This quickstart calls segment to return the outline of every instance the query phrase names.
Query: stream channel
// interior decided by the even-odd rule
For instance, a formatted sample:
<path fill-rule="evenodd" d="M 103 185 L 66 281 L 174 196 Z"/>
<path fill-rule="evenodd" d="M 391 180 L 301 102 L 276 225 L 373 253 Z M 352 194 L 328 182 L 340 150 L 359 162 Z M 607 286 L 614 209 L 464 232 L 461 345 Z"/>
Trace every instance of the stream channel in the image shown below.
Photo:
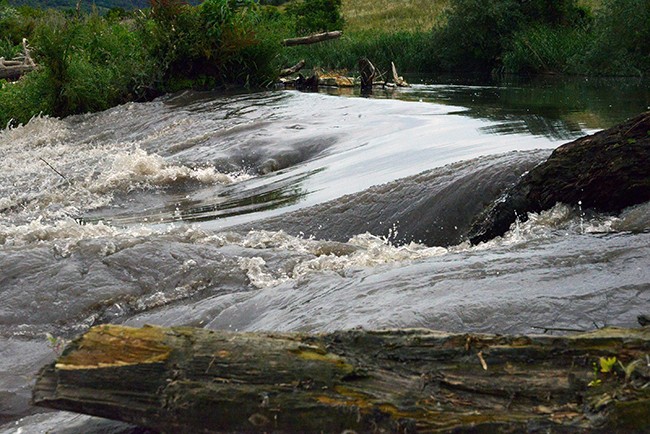
<path fill-rule="evenodd" d="M 146 103 L 130 103 L 99 113 L 59 119 L 38 117 L 24 126 L 0 132 L 0 433 L 129 433 L 128 426 L 91 417 L 31 407 L 31 387 L 38 369 L 54 360 L 61 343 L 100 323 L 183 325 L 237 331 L 259 330 L 321 332 L 359 327 L 370 329 L 422 327 L 456 332 L 541 333 L 541 327 L 587 330 L 608 325 L 635 327 L 637 315 L 650 313 L 650 203 L 630 208 L 618 216 L 591 213 L 573 204 L 560 205 L 513 226 L 503 237 L 472 247 L 463 239 L 473 217 L 528 170 L 544 160 L 559 145 L 610 126 L 650 108 L 649 82 L 641 80 L 576 80 L 503 81 L 486 84 L 441 82 L 388 91 L 378 90 L 370 99 L 333 89 L 319 93 L 268 91 L 245 93 L 180 93 Z"/>

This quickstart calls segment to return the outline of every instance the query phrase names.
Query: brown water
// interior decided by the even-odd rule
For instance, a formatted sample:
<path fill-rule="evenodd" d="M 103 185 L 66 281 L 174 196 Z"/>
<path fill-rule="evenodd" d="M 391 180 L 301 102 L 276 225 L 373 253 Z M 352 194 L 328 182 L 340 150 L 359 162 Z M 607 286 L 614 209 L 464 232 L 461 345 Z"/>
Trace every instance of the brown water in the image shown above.
<path fill-rule="evenodd" d="M 422 84 L 409 89 L 377 93 L 373 98 L 277 91 L 229 95 L 185 93 L 144 104 L 128 104 L 101 113 L 61 119 L 36 118 L 25 126 L 0 134 L 0 432 L 120 433 L 129 427 L 62 412 L 46 413 L 29 405 L 30 388 L 37 370 L 56 357 L 45 334 L 67 339 L 98 323 L 182 325 L 235 330 L 321 331 L 350 328 L 425 327 L 454 331 L 529 333 L 544 327 L 587 329 L 604 325 L 634 326 L 637 314 L 648 313 L 650 294 L 650 204 L 629 209 L 618 217 L 594 214 L 562 205 L 515 226 L 503 237 L 472 248 L 463 239 L 472 216 L 563 142 L 611 125 L 648 108 L 650 97 L 643 81 L 576 81 L 566 82 L 505 83 L 488 85 Z"/>

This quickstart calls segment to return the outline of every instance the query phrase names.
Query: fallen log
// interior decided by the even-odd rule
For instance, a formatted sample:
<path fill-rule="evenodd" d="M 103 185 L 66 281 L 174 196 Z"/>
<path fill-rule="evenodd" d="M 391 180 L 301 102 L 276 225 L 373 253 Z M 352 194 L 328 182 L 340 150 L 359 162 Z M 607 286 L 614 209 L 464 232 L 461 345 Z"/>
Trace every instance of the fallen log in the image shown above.
<path fill-rule="evenodd" d="M 279 76 L 281 77 L 285 77 L 296 73 L 302 69 L 305 65 L 306 63 L 304 59 L 303 59 L 298 62 L 298 63 L 291 67 L 287 68 L 281 70 Z"/>
<path fill-rule="evenodd" d="M 650 426 L 650 329 L 608 329 L 568 336 L 506 336 L 479 334 L 451 334 L 426 330 L 376 331 L 354 330 L 313 336 L 275 333 L 234 333 L 188 328 L 164 328 L 147 326 L 140 329 L 114 325 L 96 326 L 72 342 L 56 362 L 41 369 L 34 387 L 33 400 L 36 405 L 78 412 L 129 422 L 164 432 L 388 432 L 531 431 L 540 432 L 640 432 Z"/>
<path fill-rule="evenodd" d="M 5 66 L 0 63 L 0 79 L 15 79 L 35 69 L 35 66 L 31 65 L 15 65 Z"/>
<path fill-rule="evenodd" d="M 5 60 L 4 58 L 0 58 L 0 79 L 16 79 L 24 74 L 33 70 L 37 67 L 31 56 L 27 41 L 24 37 L 22 43 L 23 48 L 23 52 L 22 56 L 11 60 Z"/>
<path fill-rule="evenodd" d="M 282 45 L 287 46 L 307 45 L 338 38 L 342 35 L 342 31 L 333 31 L 331 32 L 327 32 L 315 34 L 310 35 L 305 37 L 289 38 L 282 41 Z"/>
<path fill-rule="evenodd" d="M 547 160 L 530 171 L 512 188 L 475 219 L 469 232 L 469 241 L 474 244 L 502 235 L 508 230 L 518 216 L 521 222 L 527 220 L 529 212 L 538 212 L 549 209 L 559 202 L 602 212 L 619 212 L 626 207 L 650 201 L 650 112 L 646 112 L 621 124 L 595 134 L 583 137 L 558 147 Z"/>

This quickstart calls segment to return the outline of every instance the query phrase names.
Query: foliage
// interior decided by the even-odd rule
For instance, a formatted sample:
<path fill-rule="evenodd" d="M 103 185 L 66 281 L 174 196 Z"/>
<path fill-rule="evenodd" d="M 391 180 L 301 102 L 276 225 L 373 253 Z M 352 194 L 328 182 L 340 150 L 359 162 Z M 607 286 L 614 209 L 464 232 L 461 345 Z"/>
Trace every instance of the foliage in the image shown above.
<path fill-rule="evenodd" d="M 58 14 L 53 14 L 46 23 L 38 28 L 34 36 L 35 54 L 50 82 L 54 95 L 53 114 L 59 116 L 90 111 L 102 110 L 129 99 L 137 99 L 150 84 L 154 66 L 136 35 L 123 24 L 109 22 L 94 14 L 81 20 L 70 20 Z"/>
<path fill-rule="evenodd" d="M 389 71 L 391 61 L 395 62 L 400 71 L 421 72 L 430 68 L 426 52 L 430 39 L 429 33 L 413 32 L 380 33 L 368 31 L 345 34 L 339 39 L 313 45 L 293 47 L 284 52 L 284 65 L 293 65 L 301 59 L 307 59 L 311 65 L 338 70 L 347 69 L 351 70 L 356 69 L 359 58 L 368 57 L 380 71 Z"/>
<path fill-rule="evenodd" d="M 152 21 L 145 23 L 146 33 L 150 36 L 149 45 L 152 49 L 152 56 L 160 61 L 161 90 L 172 91 L 189 86 L 203 88 L 226 84 L 258 86 L 274 80 L 277 75 L 275 60 L 280 49 L 279 39 L 283 33 L 276 19 L 253 1 L 207 0 L 197 9 L 169 0 L 158 2 L 158 8 L 152 8 Z"/>
<path fill-rule="evenodd" d="M 34 10 L 29 8 L 24 8 L 16 9 L 0 3 L 0 39 L 5 39 L 15 45 L 20 44 L 23 38 L 30 38 L 36 26 L 37 20 L 44 15 L 43 12 Z"/>
<path fill-rule="evenodd" d="M 82 7 L 90 12 L 95 7 L 101 10 L 108 10 L 114 8 L 122 8 L 126 10 L 137 8 L 145 8 L 149 7 L 149 0 L 94 0 L 82 2 Z M 76 8 L 77 0 L 9 0 L 12 5 L 26 5 L 35 8 L 51 8 L 63 10 L 70 10 Z M 185 3 L 196 5 L 200 3 L 200 0 L 190 0 Z"/>
<path fill-rule="evenodd" d="M 17 82 L 13 83 L 2 83 L 0 91 L 0 128 L 10 125 L 26 124 L 32 117 L 41 113 L 46 114 L 51 113 L 54 97 L 47 74 L 43 71 L 36 71 L 29 74 Z"/>
<path fill-rule="evenodd" d="M 646 0 L 604 0 L 600 13 L 596 15 L 596 22 L 593 29 L 593 40 L 586 52 L 585 60 L 586 72 L 595 72 L 607 75 L 615 74 L 636 75 L 644 75 L 650 72 L 650 17 L 650 3 Z"/>
<path fill-rule="evenodd" d="M 0 8 L 0 29 L 4 30 L 0 42 L 0 53 L 13 54 L 17 48 L 11 37 L 19 40 L 27 33 L 39 69 L 15 83 L 6 83 L 0 90 L 0 120 L 4 127 L 12 118 L 14 123 L 23 123 L 39 113 L 58 116 L 101 110 L 126 101 L 148 99 L 166 92 L 189 88 L 203 89 L 229 85 L 243 85 L 256 86 L 274 81 L 279 70 L 278 55 L 281 48 L 280 39 L 289 36 L 289 25 L 281 14 L 270 12 L 253 1 L 207 0 L 199 7 L 191 6 L 180 0 L 152 0 L 152 8 L 123 20 L 124 12 L 117 10 L 104 16 L 95 13 L 78 16 L 52 10 L 45 14 L 31 9 L 20 10 Z M 34 24 L 33 30 L 24 23 Z"/>
<path fill-rule="evenodd" d="M 504 71 L 514 73 L 580 73 L 584 70 L 580 65 L 583 57 L 585 48 L 591 43 L 591 35 L 584 27 L 562 28 L 555 28 L 545 25 L 536 25 L 520 31 L 514 34 L 510 45 L 503 55 L 502 63 Z"/>
<path fill-rule="evenodd" d="M 453 0 L 445 18 L 445 23 L 434 31 L 433 37 L 435 50 L 432 54 L 439 62 L 443 69 L 454 70 L 490 70 L 498 67 L 505 52 L 510 46 L 516 33 L 534 25 L 554 27 L 562 26 L 567 27 L 574 25 L 586 17 L 584 11 L 576 5 L 575 0 L 563 0 L 559 1 L 547 0 Z"/>
<path fill-rule="evenodd" d="M 296 0 L 288 5 L 286 10 L 288 15 L 292 17 L 295 21 L 295 29 L 297 34 L 302 35 L 313 33 L 328 31 L 339 30 L 343 29 L 344 21 L 341 12 L 341 0 Z"/>
<path fill-rule="evenodd" d="M 6 37 L 2 37 L 4 38 L 0 38 L 0 57 L 4 57 L 6 59 L 12 59 L 20 53 L 20 46 L 16 45 Z"/>

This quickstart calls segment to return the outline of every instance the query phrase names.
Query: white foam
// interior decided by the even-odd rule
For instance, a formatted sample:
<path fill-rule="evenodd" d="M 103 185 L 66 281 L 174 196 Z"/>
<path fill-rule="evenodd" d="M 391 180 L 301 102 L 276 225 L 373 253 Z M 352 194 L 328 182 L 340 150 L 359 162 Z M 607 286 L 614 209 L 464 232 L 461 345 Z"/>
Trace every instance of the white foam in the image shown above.
<path fill-rule="evenodd" d="M 11 237 L 17 237 L 16 243 L 66 237 L 69 232 L 73 239 L 82 232 L 94 237 L 91 227 L 80 228 L 69 222 L 87 212 L 112 205 L 116 194 L 125 194 L 134 190 L 163 188 L 177 182 L 189 181 L 204 184 L 231 184 L 251 177 L 243 173 L 224 174 L 209 165 L 194 167 L 169 162 L 162 156 L 142 150 L 137 142 L 110 141 L 105 136 L 101 145 L 86 137 L 77 137 L 71 131 L 67 122 L 47 117 L 35 117 L 26 125 L 0 131 L 0 160 L 2 164 L 0 176 L 0 243 L 11 243 Z"/>
<path fill-rule="evenodd" d="M 116 155 L 110 168 L 105 171 L 89 186 L 90 190 L 96 193 L 105 194 L 117 191 L 126 191 L 157 186 L 164 186 L 178 181 L 191 180 L 207 184 L 219 183 L 228 184 L 246 179 L 247 175 L 243 174 L 222 174 L 212 167 L 195 168 L 179 165 L 168 164 L 164 158 L 155 154 L 150 154 L 138 148 Z"/>
<path fill-rule="evenodd" d="M 253 286 L 260 288 L 275 286 L 290 280 L 300 279 L 314 273 L 331 272 L 343 274 L 349 271 L 389 264 L 398 264 L 446 254 L 450 250 L 440 247 L 429 247 L 414 243 L 402 246 L 394 246 L 385 239 L 367 233 L 353 237 L 347 243 L 348 248 L 341 254 L 321 254 L 323 248 L 328 242 L 291 236 L 281 231 L 251 231 L 245 237 L 225 239 L 221 234 L 206 238 L 205 242 L 216 242 L 222 244 L 235 244 L 245 247 L 263 250 L 270 249 L 290 251 L 306 254 L 302 259 L 298 259 L 295 265 L 288 271 L 272 272 L 262 257 L 243 258 L 239 259 L 239 267 L 245 271 Z"/>
<path fill-rule="evenodd" d="M 529 213 L 526 221 L 522 222 L 518 219 L 513 223 L 508 231 L 502 236 L 477 245 L 472 249 L 483 250 L 503 246 L 513 246 L 527 243 L 536 240 L 546 239 L 557 236 L 558 233 L 571 234 L 588 234 L 608 232 L 615 232 L 619 229 L 620 221 L 618 217 L 602 215 L 592 215 L 588 217 L 578 208 L 572 207 L 562 203 L 558 203 L 550 209 L 537 213 Z"/>

